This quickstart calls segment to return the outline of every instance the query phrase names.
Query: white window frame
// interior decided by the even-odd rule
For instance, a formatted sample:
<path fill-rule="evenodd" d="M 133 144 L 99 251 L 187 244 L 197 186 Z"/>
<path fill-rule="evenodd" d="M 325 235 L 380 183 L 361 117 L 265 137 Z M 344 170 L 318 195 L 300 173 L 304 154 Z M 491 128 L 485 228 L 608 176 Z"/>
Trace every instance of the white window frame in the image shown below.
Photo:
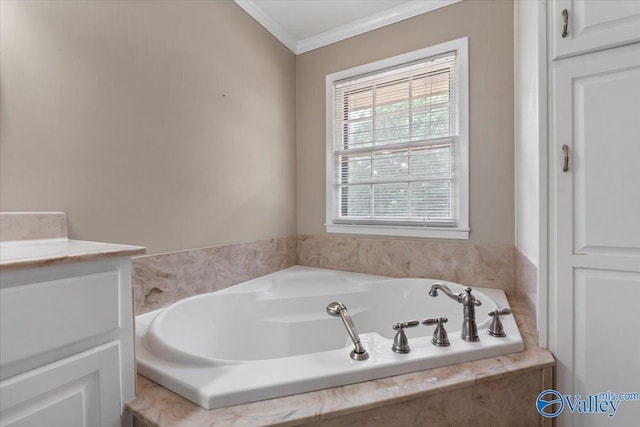
<path fill-rule="evenodd" d="M 454 40 L 396 56 L 327 75 L 326 82 L 326 232 L 331 233 L 360 234 L 386 236 L 441 238 L 448 239 L 469 239 L 469 91 L 468 37 Z M 457 227 L 448 227 L 393 225 L 370 225 L 335 223 L 335 193 L 334 122 L 335 82 L 364 74 L 377 72 L 392 67 L 446 53 L 456 51 L 456 81 L 458 141 L 456 146 L 457 160 Z"/>

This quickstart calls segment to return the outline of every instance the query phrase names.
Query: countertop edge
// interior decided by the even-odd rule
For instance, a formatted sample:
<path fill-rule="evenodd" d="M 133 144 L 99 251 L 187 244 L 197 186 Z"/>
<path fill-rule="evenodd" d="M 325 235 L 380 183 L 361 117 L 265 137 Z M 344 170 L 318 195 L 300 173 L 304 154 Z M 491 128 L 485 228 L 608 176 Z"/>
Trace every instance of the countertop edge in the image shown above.
<path fill-rule="evenodd" d="M 119 257 L 130 257 L 136 255 L 141 255 L 146 253 L 146 248 L 138 246 L 122 245 L 108 243 L 92 242 L 63 239 L 48 239 L 39 241 L 27 240 L 23 241 L 5 242 L 1 242 L 3 252 L 24 245 L 23 247 L 37 249 L 49 247 L 59 249 L 60 253 L 40 256 L 26 256 L 0 260 L 0 271 L 4 272 L 43 267 L 64 264 L 91 261 L 95 261 L 103 259 Z M 87 250 L 77 249 L 73 245 L 82 245 L 85 244 L 93 246 Z"/>

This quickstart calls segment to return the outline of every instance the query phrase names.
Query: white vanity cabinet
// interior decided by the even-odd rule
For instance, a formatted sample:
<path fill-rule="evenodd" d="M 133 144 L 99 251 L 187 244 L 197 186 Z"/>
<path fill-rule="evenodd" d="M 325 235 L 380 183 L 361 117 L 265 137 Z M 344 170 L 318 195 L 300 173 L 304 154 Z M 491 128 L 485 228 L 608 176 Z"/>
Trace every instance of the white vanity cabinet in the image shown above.
<path fill-rule="evenodd" d="M 133 316 L 131 284 L 131 262 L 129 257 L 118 256 L 92 261 L 66 263 L 60 265 L 2 271 L 0 278 L 0 426 L 24 426 L 71 427 L 78 426 L 116 426 L 131 424 L 123 417 L 123 405 L 134 396 Z"/>
<path fill-rule="evenodd" d="M 551 54 L 552 59 L 557 59 L 632 43 L 640 41 L 640 1 L 636 0 L 556 0 L 549 3 L 550 11 L 550 17 L 549 21 Z"/>

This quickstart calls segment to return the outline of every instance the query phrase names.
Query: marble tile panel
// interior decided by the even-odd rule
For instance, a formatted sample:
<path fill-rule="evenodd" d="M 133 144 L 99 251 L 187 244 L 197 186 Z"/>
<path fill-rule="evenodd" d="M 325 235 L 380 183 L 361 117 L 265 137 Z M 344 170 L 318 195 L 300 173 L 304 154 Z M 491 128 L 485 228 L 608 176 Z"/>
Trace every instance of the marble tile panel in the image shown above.
<path fill-rule="evenodd" d="M 291 426 L 317 422 L 321 425 L 425 425 L 425 420 L 446 425 L 538 425 L 543 423 L 533 415 L 535 398 L 549 380 L 554 361 L 551 352 L 536 347 L 535 317 L 527 302 L 523 298 L 511 297 L 510 303 L 525 343 L 525 351 L 506 355 L 306 393 L 212 410 L 205 410 L 163 387 L 138 375 L 137 397 L 126 405 L 140 426 L 181 426 L 185 427 L 219 425 L 249 426 L 266 425 Z"/>
<path fill-rule="evenodd" d="M 394 277 L 421 277 L 452 281 L 470 286 L 486 287 L 504 289 L 509 295 L 514 293 L 515 273 L 514 246 L 509 244 L 477 244 L 450 242 L 438 242 L 412 239 L 319 235 L 299 235 L 297 241 L 297 265 L 317 267 Z"/>
<path fill-rule="evenodd" d="M 170 305 L 175 299 L 175 295 L 177 290 L 178 276 L 182 276 L 182 270 L 180 258 L 177 254 L 163 254 L 141 257 L 132 259 L 132 282 L 134 298 L 134 310 L 136 315 L 150 311 Z"/>
<path fill-rule="evenodd" d="M 295 247 L 296 243 L 295 235 L 290 237 L 277 238 L 168 253 L 135 258 L 132 261 L 132 282 L 134 289 L 134 305 L 136 315 L 167 306 L 172 303 L 191 296 L 218 290 L 295 265 L 296 257 Z"/>
<path fill-rule="evenodd" d="M 459 389 L 395 404 L 376 408 L 344 416 L 311 423 L 306 425 L 314 427 L 380 426 L 391 427 L 432 426 L 439 427 L 463 425 L 504 426 L 525 425 L 529 426 L 540 425 L 542 417 L 536 412 L 535 405 L 541 375 L 540 371 L 531 371 L 493 381 L 484 382 Z"/>
<path fill-rule="evenodd" d="M 0 212 L 0 241 L 11 241 L 62 238 L 67 238 L 67 225 L 65 212 Z"/>

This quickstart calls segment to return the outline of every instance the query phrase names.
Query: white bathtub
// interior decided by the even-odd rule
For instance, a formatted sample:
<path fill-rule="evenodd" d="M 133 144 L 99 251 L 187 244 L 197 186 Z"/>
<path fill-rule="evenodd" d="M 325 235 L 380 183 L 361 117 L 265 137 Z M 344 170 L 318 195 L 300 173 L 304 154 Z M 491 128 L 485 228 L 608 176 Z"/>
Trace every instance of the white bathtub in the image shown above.
<path fill-rule="evenodd" d="M 476 310 L 480 342 L 465 342 L 460 337 L 463 307 L 440 292 L 438 297 L 429 297 L 428 291 L 434 279 L 398 279 L 297 266 L 215 292 L 188 298 L 163 309 L 138 316 L 136 320 L 136 348 L 138 372 L 207 409 L 217 408 L 395 375 L 520 351 L 525 348 L 512 315 L 502 318 L 507 338 L 494 338 L 485 333 L 491 320 L 487 314 L 490 310 L 509 306 L 502 290 L 478 288 L 472 292 L 483 303 Z M 420 326 L 407 330 L 411 351 L 408 355 L 390 351 L 395 332 L 391 327 L 394 322 L 442 316 L 450 319 L 446 326 L 451 346 L 438 348 L 430 343 L 435 326 Z M 326 306 L 335 300 L 345 304 L 370 355 L 367 361 L 354 361 L 348 356 L 353 347 L 341 319 L 327 315 Z M 439 280 L 457 293 L 463 291 L 463 286 Z"/>

